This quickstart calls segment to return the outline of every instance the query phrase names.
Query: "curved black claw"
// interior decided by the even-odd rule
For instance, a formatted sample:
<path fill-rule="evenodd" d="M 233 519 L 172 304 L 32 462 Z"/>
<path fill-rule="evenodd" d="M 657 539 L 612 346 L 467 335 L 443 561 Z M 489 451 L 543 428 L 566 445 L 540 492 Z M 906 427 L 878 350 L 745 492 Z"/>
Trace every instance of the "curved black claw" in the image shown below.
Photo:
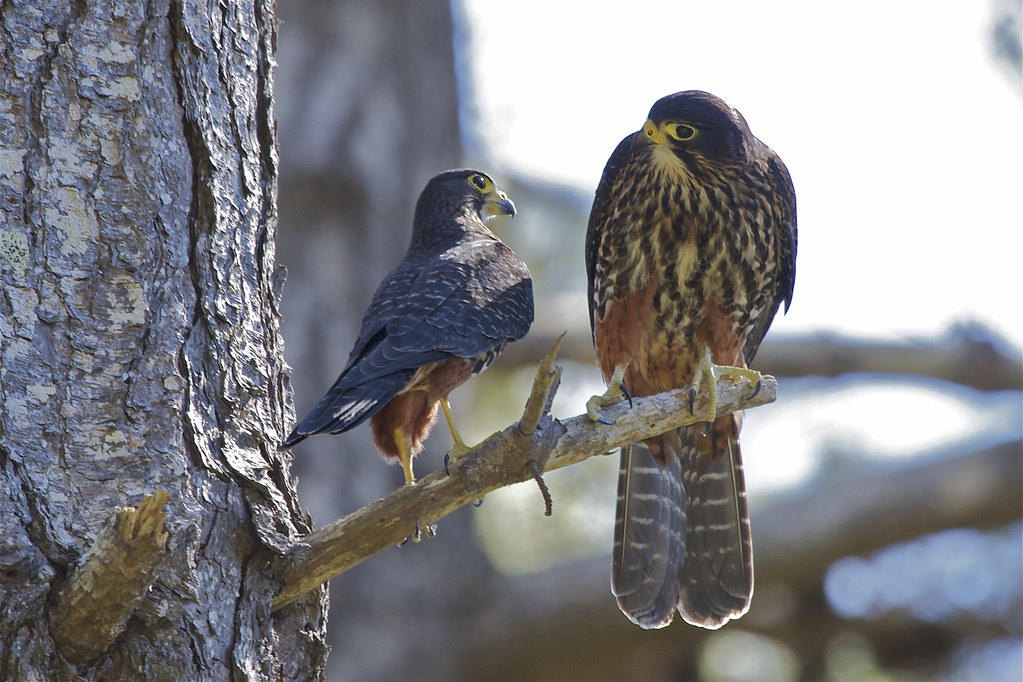
<path fill-rule="evenodd" d="M 404 547 L 411 539 L 413 543 L 420 543 L 424 535 L 428 538 L 435 537 L 437 533 L 436 524 L 428 524 L 424 527 L 421 527 L 418 519 L 416 519 L 413 533 L 397 544 L 397 547 Z"/>
<path fill-rule="evenodd" d="M 481 507 L 484 501 L 483 499 L 478 499 L 476 500 L 472 500 L 471 503 L 474 507 Z"/>
<path fill-rule="evenodd" d="M 606 425 L 614 425 L 615 421 L 607 418 L 602 415 L 599 415 L 597 421 L 597 422 Z"/>
<path fill-rule="evenodd" d="M 624 397 L 628 400 L 630 409 L 634 407 L 633 401 L 633 397 L 627 386 L 623 383 L 620 384 L 620 389 L 624 395 Z"/>
<path fill-rule="evenodd" d="M 448 468 L 450 458 L 449 454 L 445 453 L 443 461 L 444 463 L 444 470 L 446 475 L 450 477 L 449 466 Z"/>
<path fill-rule="evenodd" d="M 697 392 L 695 388 L 691 388 L 689 394 L 689 404 L 690 414 L 694 416 L 695 412 L 694 409 Z"/>
<path fill-rule="evenodd" d="M 755 385 L 752 393 L 748 399 L 751 399 L 758 395 L 762 387 L 762 381 L 758 380 Z"/>

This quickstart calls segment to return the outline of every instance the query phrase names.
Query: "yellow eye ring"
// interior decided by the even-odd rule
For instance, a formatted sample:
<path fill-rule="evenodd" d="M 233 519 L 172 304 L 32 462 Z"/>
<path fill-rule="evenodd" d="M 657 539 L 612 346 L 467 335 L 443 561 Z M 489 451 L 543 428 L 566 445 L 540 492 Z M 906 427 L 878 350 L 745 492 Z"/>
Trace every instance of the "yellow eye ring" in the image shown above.
<path fill-rule="evenodd" d="M 468 179 L 469 181 L 475 188 L 484 193 L 490 192 L 491 182 L 486 176 L 479 174 L 473 174 Z"/>
<path fill-rule="evenodd" d="M 683 123 L 668 123 L 663 126 L 666 133 L 671 137 L 679 141 L 689 141 L 695 138 L 698 131 L 696 127 Z"/>

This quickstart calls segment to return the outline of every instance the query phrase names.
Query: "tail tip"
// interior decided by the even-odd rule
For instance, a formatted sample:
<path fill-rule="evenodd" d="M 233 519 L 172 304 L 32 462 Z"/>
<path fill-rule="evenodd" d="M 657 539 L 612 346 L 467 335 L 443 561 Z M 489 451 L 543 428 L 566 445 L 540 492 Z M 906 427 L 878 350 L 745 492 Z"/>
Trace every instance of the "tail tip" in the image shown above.
<path fill-rule="evenodd" d="M 277 451 L 280 452 L 287 450 L 307 438 L 307 434 L 302 434 L 293 430 L 289 436 L 278 446 Z"/>

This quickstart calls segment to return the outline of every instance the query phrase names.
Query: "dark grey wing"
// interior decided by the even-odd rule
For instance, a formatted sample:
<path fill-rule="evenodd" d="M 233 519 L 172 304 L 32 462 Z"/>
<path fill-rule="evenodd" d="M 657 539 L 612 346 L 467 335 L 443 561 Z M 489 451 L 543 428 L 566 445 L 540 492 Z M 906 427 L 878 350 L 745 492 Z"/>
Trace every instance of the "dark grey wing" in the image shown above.
<path fill-rule="evenodd" d="M 459 286 L 458 271 L 438 273 L 417 259 L 406 259 L 387 275 L 376 291 L 362 319 L 361 328 L 344 370 L 326 393 L 297 425 L 281 445 L 282 449 L 293 446 L 310 435 L 321 433 L 338 434 L 355 428 L 381 409 L 409 383 L 417 368 L 448 356 L 436 350 L 408 353 L 395 345 L 396 332 L 414 325 L 416 315 L 421 319 L 434 308 L 442 306 L 446 300 Z"/>
<path fill-rule="evenodd" d="M 595 192 L 594 202 L 591 208 L 585 241 L 585 258 L 588 284 L 587 295 L 591 332 L 594 328 L 595 294 L 594 286 L 599 265 L 598 260 L 602 235 L 601 227 L 608 222 L 612 192 L 618 181 L 620 172 L 626 165 L 632 153 L 632 142 L 636 132 L 624 138 L 615 149 L 604 168 L 601 179 Z"/>
<path fill-rule="evenodd" d="M 343 389 L 356 387 L 395 373 L 415 369 L 448 357 L 439 338 L 430 335 L 425 319 L 437 310 L 451 305 L 451 301 L 467 283 L 470 274 L 462 264 L 451 263 L 434 258 L 424 261 L 419 259 L 406 261 L 388 275 L 375 294 L 362 320 L 362 327 L 347 364 L 336 384 Z"/>
<path fill-rule="evenodd" d="M 362 329 L 344 371 L 324 397 L 295 428 L 282 447 L 288 447 L 315 433 L 339 433 L 350 430 L 373 415 L 405 387 L 418 368 L 454 356 L 470 358 L 483 356 L 478 372 L 510 341 L 517 340 L 526 334 L 534 316 L 531 281 L 525 266 L 504 245 L 497 241 L 473 248 L 473 243 L 461 245 L 441 256 L 404 262 L 383 281 L 363 318 Z"/>
<path fill-rule="evenodd" d="M 371 348 L 367 346 L 362 357 L 347 370 L 342 383 L 346 385 L 356 385 L 396 371 L 418 367 L 450 357 L 474 358 L 499 353 L 507 343 L 522 338 L 528 331 L 534 316 L 532 282 L 526 267 L 507 246 L 496 240 L 479 240 L 459 244 L 434 261 L 387 306 L 389 318 L 382 339 Z"/>
<path fill-rule="evenodd" d="M 322 433 L 336 434 L 345 432 L 359 425 L 381 409 L 399 392 L 408 384 L 414 374 L 415 370 L 411 369 L 393 373 L 353 387 L 342 387 L 340 378 L 297 425 L 281 445 L 280 449 L 289 448 L 311 435 Z"/>
<path fill-rule="evenodd" d="M 461 244 L 445 253 L 445 257 L 456 261 L 469 272 L 460 286 L 425 318 L 426 325 L 417 325 L 408 331 L 409 346 L 424 347 L 432 345 L 451 355 L 466 358 L 473 358 L 503 347 L 509 342 L 520 339 L 528 332 L 534 317 L 532 281 L 526 267 L 507 246 L 497 240 L 478 240 Z"/>
<path fill-rule="evenodd" d="M 777 261 L 778 271 L 776 286 L 769 308 L 760 315 L 746 340 L 744 348 L 744 356 L 747 364 L 753 359 L 776 314 L 783 302 L 786 313 L 792 300 L 796 270 L 797 235 L 795 190 L 788 170 L 777 154 L 765 146 L 766 154 L 765 163 L 771 185 L 775 194 L 776 201 L 772 202 L 776 209 L 774 216 L 775 222 L 774 226 L 776 247 L 775 256 Z"/>

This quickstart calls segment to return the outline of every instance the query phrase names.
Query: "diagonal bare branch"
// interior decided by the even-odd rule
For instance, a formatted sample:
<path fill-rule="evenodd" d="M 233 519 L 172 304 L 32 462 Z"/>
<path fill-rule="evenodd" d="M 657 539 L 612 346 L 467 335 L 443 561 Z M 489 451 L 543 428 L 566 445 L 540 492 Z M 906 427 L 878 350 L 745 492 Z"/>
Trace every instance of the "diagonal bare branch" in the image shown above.
<path fill-rule="evenodd" d="M 523 419 L 498 432 L 450 465 L 448 474 L 440 470 L 306 536 L 288 553 L 282 570 L 283 586 L 272 604 L 276 610 L 386 548 L 399 544 L 420 528 L 425 527 L 469 502 L 499 488 L 530 479 L 534 465 L 544 472 L 561 468 L 624 445 L 646 439 L 676 428 L 705 421 L 709 398 L 705 387 L 697 395 L 692 415 L 689 408 L 689 389 L 680 389 L 624 403 L 605 408 L 603 414 L 616 422 L 611 425 L 595 424 L 584 414 L 560 421 L 547 414 L 560 377 L 560 368 L 552 367 L 557 343 L 538 369 Z M 759 392 L 746 382 L 725 376 L 718 381 L 718 416 L 775 401 L 777 383 L 774 377 L 764 375 Z"/>

